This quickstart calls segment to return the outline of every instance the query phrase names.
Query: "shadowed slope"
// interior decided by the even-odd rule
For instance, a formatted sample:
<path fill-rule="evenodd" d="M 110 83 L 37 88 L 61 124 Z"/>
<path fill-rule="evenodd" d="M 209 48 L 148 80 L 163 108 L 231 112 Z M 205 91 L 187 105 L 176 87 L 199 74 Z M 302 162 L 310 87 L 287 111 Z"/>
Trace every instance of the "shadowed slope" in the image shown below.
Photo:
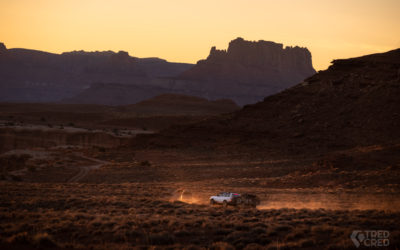
<path fill-rule="evenodd" d="M 385 53 L 344 60 L 335 60 L 330 68 L 307 79 L 302 83 L 278 94 L 268 97 L 263 101 L 254 105 L 249 105 L 235 113 L 212 119 L 188 126 L 176 126 L 166 130 L 157 135 L 143 136 L 142 140 L 151 147 L 166 146 L 187 147 L 215 149 L 215 148 L 232 150 L 241 149 L 246 149 L 258 154 L 263 154 L 268 152 L 283 153 L 316 153 L 367 145 L 400 143 L 400 98 L 400 49 Z"/>

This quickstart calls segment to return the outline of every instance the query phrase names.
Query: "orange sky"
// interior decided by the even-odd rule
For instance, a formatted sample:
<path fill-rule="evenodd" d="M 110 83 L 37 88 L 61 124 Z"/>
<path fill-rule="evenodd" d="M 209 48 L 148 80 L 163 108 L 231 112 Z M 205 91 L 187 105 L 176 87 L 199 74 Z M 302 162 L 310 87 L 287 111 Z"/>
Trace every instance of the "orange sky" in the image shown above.
<path fill-rule="evenodd" d="M 155 56 L 172 61 L 193 63 L 208 56 L 211 45 L 224 50 L 227 46 L 229 41 L 239 36 L 247 40 L 268 40 L 282 43 L 286 45 L 297 45 L 309 48 L 312 53 L 314 67 L 318 70 L 326 68 L 332 59 L 353 57 L 371 53 L 382 52 L 400 47 L 400 0 L 233 0 L 124 0 L 0 0 L 0 40 L 9 48 L 22 47 L 59 53 L 64 51 L 79 50 L 124 50 L 137 57 L 151 57 Z"/>

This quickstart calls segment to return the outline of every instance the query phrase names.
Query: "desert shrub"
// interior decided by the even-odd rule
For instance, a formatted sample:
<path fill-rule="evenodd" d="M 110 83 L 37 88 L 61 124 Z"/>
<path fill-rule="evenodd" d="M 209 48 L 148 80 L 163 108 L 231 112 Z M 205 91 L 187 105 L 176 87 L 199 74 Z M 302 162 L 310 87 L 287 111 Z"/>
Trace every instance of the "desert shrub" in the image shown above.
<path fill-rule="evenodd" d="M 175 232 L 174 236 L 180 238 L 184 237 L 188 237 L 192 235 L 192 233 L 188 231 L 184 230 L 179 231 Z"/>
<path fill-rule="evenodd" d="M 22 181 L 22 178 L 20 176 L 14 175 L 10 175 L 11 179 L 14 181 L 19 181 L 17 182 Z"/>
<path fill-rule="evenodd" d="M 255 234 L 252 232 L 248 232 L 250 233 L 242 233 L 240 236 L 239 234 L 237 240 L 233 239 L 234 246 L 238 248 L 243 248 L 247 245 L 253 243 L 255 243 L 263 245 L 267 244 L 270 242 L 266 235 L 264 234 Z M 232 235 L 229 236 L 232 237 Z"/>
<path fill-rule="evenodd" d="M 162 204 L 163 202 L 159 200 L 155 200 L 151 202 L 151 206 L 158 207 L 156 206 L 160 205 L 161 208 L 163 206 L 159 204 Z"/>
<path fill-rule="evenodd" d="M 311 220 L 307 219 L 309 220 L 306 220 L 302 223 L 309 226 L 311 226 L 316 224 L 315 221 Z"/>
<path fill-rule="evenodd" d="M 127 242 L 127 238 L 126 238 L 124 233 L 120 231 L 116 231 L 115 233 L 114 231 L 112 238 L 112 242 L 117 243 L 122 243 Z"/>
<path fill-rule="evenodd" d="M 250 229 L 248 225 L 246 224 L 239 224 L 235 226 L 235 230 L 242 231 L 248 231 Z"/>
<path fill-rule="evenodd" d="M 265 234 L 266 232 L 267 231 L 263 228 L 259 227 L 256 227 L 251 230 L 251 234 L 257 235 L 260 234 Z"/>
<path fill-rule="evenodd" d="M 35 172 L 36 171 L 36 167 L 32 165 L 28 165 L 27 167 L 28 171 L 33 172 Z"/>
<path fill-rule="evenodd" d="M 222 213 L 216 210 L 211 210 L 210 212 L 210 216 L 214 217 L 218 217 L 222 216 Z"/>
<path fill-rule="evenodd" d="M 278 232 L 283 232 L 290 231 L 291 229 L 291 227 L 286 225 L 280 225 L 282 226 L 278 226 L 274 229 Z"/>
<path fill-rule="evenodd" d="M 171 228 L 177 228 L 181 226 L 179 225 L 181 225 L 179 221 L 171 220 L 170 220 L 168 224 L 168 227 Z"/>
<path fill-rule="evenodd" d="M 101 222 L 96 220 L 96 221 L 91 222 L 90 224 L 91 226 L 96 228 L 101 226 L 103 224 Z"/>
<path fill-rule="evenodd" d="M 137 238 L 143 238 L 143 233 L 137 230 L 130 230 L 125 232 L 125 236 L 127 240 L 128 241 L 135 242 Z"/>
<path fill-rule="evenodd" d="M 305 238 L 305 235 L 303 231 L 298 231 L 296 232 L 297 231 L 293 232 L 290 234 L 286 236 L 286 240 L 289 241 L 295 241 L 300 239 Z"/>
<path fill-rule="evenodd" d="M 223 227 L 228 228 L 234 228 L 234 224 L 232 223 L 227 223 L 223 225 L 225 226 Z"/>
<path fill-rule="evenodd" d="M 144 167 L 148 166 L 151 166 L 151 163 L 147 160 L 143 161 L 141 161 L 140 164 L 140 166 L 146 166 Z"/>
<path fill-rule="evenodd" d="M 271 240 L 266 236 L 262 236 L 258 238 L 256 242 L 262 245 L 267 245 L 271 243 Z"/>
<path fill-rule="evenodd" d="M 246 223 L 249 222 L 259 222 L 259 219 L 257 218 L 249 218 L 251 219 L 246 219 L 242 221 Z"/>
<path fill-rule="evenodd" d="M 53 240 L 51 236 L 50 236 L 46 233 L 38 233 L 33 237 L 33 241 L 34 245 L 38 246 L 40 248 L 52 248 L 57 247 L 57 245 Z"/>
<path fill-rule="evenodd" d="M 253 243 L 253 241 L 247 237 L 248 238 L 240 238 L 233 241 L 232 244 L 236 249 L 244 249 L 245 246 L 251 243 Z"/>
<path fill-rule="evenodd" d="M 18 233 L 14 235 L 13 235 L 6 240 L 6 242 L 13 244 L 29 244 L 31 240 L 27 232 L 20 232 L 22 233 Z"/>
<path fill-rule="evenodd" d="M 201 247 L 196 245 L 188 245 L 190 246 L 186 246 L 182 249 L 185 250 L 201 250 L 205 249 Z"/>
<path fill-rule="evenodd" d="M 210 246 L 210 250 L 234 250 L 235 248 L 231 245 L 226 242 L 216 242 L 214 243 Z"/>
<path fill-rule="evenodd" d="M 314 247 L 316 245 L 314 241 L 309 239 L 305 240 L 300 243 L 300 245 L 302 248 L 307 248 Z"/>
<path fill-rule="evenodd" d="M 269 231 L 267 235 L 270 237 L 274 237 L 278 236 L 278 232 L 276 230 L 273 230 Z"/>
<path fill-rule="evenodd" d="M 313 226 L 311 230 L 313 234 L 320 235 L 329 235 L 333 232 L 333 228 L 332 228 L 328 226 Z"/>
<path fill-rule="evenodd" d="M 98 151 L 101 152 L 106 152 L 106 148 L 104 147 L 99 146 L 98 148 L 97 146 Z"/>
<path fill-rule="evenodd" d="M 169 215 L 174 213 L 175 211 L 175 209 L 173 208 L 169 208 L 171 209 L 161 209 L 163 210 L 163 214 Z"/>
<path fill-rule="evenodd" d="M 186 221 L 183 225 L 188 228 L 189 228 L 195 225 L 195 222 L 191 220 L 190 221 Z"/>
<path fill-rule="evenodd" d="M 224 215 L 228 216 L 229 215 L 235 212 L 235 210 L 231 209 L 225 209 L 224 211 Z"/>
<path fill-rule="evenodd" d="M 232 231 L 232 230 L 227 229 L 223 229 L 219 228 L 220 229 L 216 229 L 214 232 L 214 235 L 228 235 L 233 232 Z"/>
<path fill-rule="evenodd" d="M 250 233 L 249 232 L 235 231 L 225 237 L 224 241 L 230 242 L 234 242 L 234 245 L 236 245 L 240 242 L 246 241 L 243 239 L 246 239 L 250 237 Z"/>
<path fill-rule="evenodd" d="M 258 227 L 264 228 L 268 228 L 269 227 L 265 224 L 261 223 L 257 223 L 252 225 L 253 228 Z"/>
<path fill-rule="evenodd" d="M 173 204 L 174 204 L 174 208 L 179 208 L 185 205 L 185 203 L 181 201 L 174 201 Z"/>
<path fill-rule="evenodd" d="M 174 244 L 174 238 L 171 234 L 167 233 L 160 233 L 156 234 L 150 234 L 149 237 L 149 241 L 151 245 L 170 245 Z"/>
<path fill-rule="evenodd" d="M 247 245 L 246 246 L 244 249 L 245 250 L 261 250 L 265 249 L 265 247 L 256 243 L 251 243 Z"/>

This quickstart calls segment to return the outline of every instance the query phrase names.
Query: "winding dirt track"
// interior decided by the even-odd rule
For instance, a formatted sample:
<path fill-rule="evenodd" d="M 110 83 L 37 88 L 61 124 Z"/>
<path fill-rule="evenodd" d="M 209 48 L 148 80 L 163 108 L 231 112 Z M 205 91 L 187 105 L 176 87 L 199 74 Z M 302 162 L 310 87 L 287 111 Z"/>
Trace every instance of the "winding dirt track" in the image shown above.
<path fill-rule="evenodd" d="M 69 179 L 67 182 L 70 183 L 78 182 L 87 175 L 90 171 L 91 170 L 97 169 L 104 165 L 108 163 L 109 162 L 99 160 L 94 158 L 89 157 L 80 155 L 80 157 L 84 158 L 91 161 L 93 161 L 99 163 L 94 165 L 88 166 L 84 166 L 80 168 L 78 173 Z"/>

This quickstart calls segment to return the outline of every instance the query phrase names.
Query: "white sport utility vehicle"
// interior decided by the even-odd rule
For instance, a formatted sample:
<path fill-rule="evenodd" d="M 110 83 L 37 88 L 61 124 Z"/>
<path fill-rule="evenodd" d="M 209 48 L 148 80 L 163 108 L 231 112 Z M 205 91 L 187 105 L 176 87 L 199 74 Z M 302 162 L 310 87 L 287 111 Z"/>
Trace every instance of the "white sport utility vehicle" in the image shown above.
<path fill-rule="evenodd" d="M 237 200 L 240 196 L 240 194 L 227 192 L 223 192 L 215 196 L 211 196 L 210 199 L 210 204 L 212 205 L 217 204 L 221 204 L 225 207 L 228 205 L 236 205 L 237 201 Z"/>

